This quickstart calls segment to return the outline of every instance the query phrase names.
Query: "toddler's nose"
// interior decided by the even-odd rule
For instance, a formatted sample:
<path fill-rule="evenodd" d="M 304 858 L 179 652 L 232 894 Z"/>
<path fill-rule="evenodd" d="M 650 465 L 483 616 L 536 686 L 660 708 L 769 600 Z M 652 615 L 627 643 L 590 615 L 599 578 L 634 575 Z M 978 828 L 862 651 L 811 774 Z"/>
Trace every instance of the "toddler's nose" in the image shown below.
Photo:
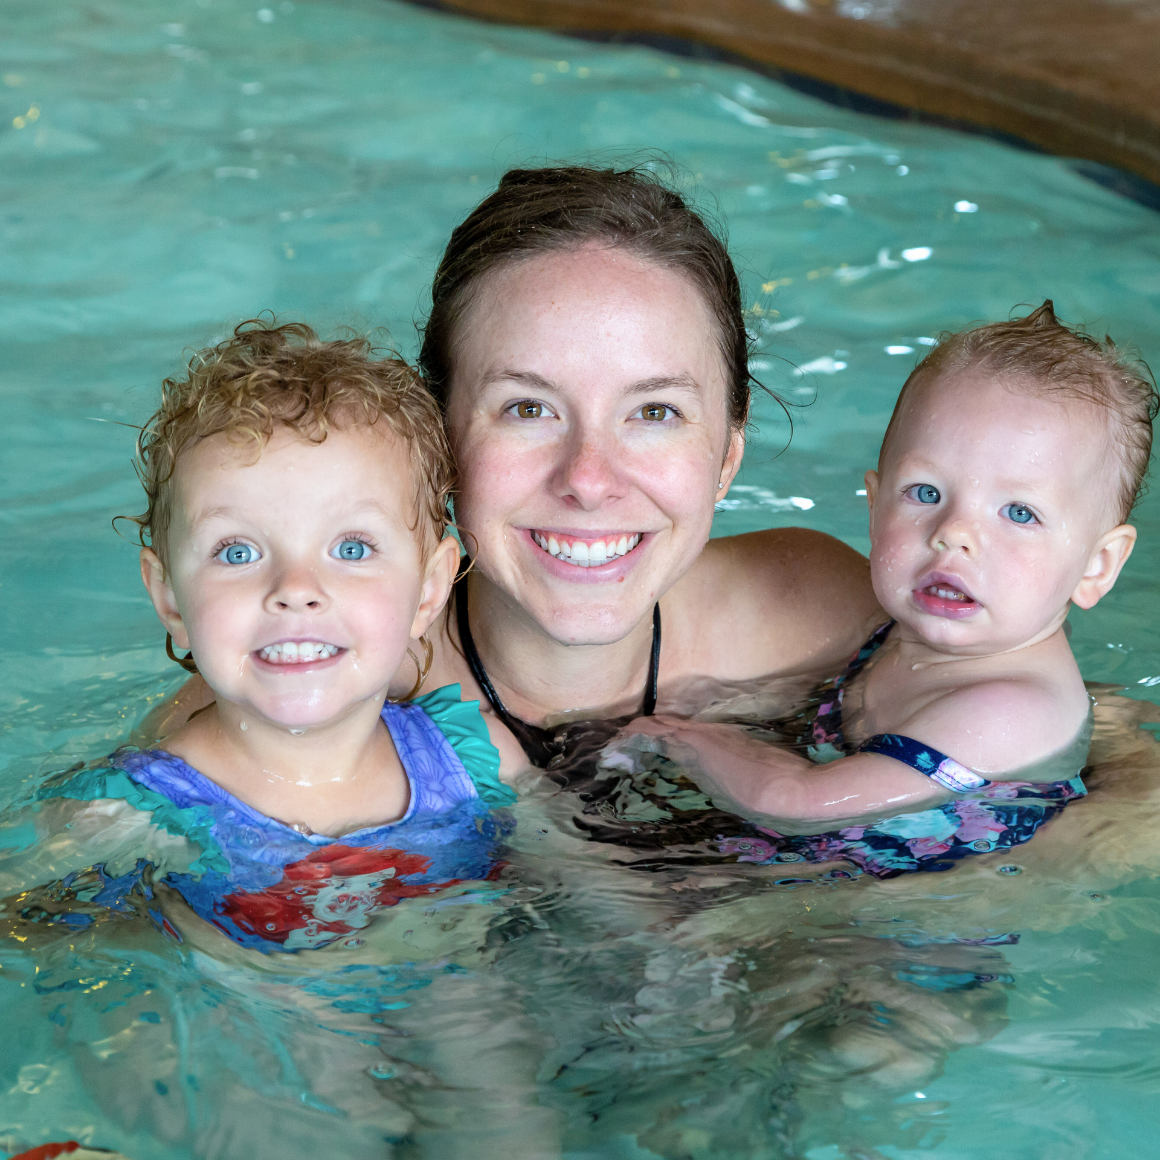
<path fill-rule="evenodd" d="M 273 613 L 320 611 L 328 604 L 326 595 L 313 571 L 307 568 L 288 568 L 283 571 L 269 593 L 265 602 L 267 611 Z"/>

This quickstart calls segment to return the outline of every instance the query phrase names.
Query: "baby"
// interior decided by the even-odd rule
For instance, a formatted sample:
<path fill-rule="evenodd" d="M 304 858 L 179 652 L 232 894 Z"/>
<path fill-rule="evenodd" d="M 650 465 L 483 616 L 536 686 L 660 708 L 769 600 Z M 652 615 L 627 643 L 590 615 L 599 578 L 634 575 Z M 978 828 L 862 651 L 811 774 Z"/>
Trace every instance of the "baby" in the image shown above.
<path fill-rule="evenodd" d="M 903 387 L 882 443 L 878 470 L 867 472 L 873 588 L 889 620 L 868 641 L 845 673 L 825 685 L 812 718 L 797 723 L 813 758 L 763 744 L 734 726 L 664 718 L 636 721 L 628 731 L 664 737 L 668 755 L 684 761 L 719 805 L 768 822 L 770 838 L 827 833 L 825 839 L 793 840 L 779 859 L 845 857 L 876 873 L 912 869 L 925 858 L 994 848 L 1025 840 L 1045 814 L 1084 791 L 1079 777 L 1090 734 L 1090 701 L 1068 643 L 1064 625 L 1072 604 L 1089 610 L 1111 589 L 1135 544 L 1136 530 L 1127 523 L 1148 465 L 1158 396 L 1146 368 L 1130 360 L 1107 340 L 1102 344 L 1059 324 L 1049 301 L 1025 318 L 980 327 L 945 338 L 914 371 Z M 898 852 L 885 859 L 873 849 L 876 832 Z M 1043 803 L 1029 814 L 1017 811 L 1023 797 Z M 744 860 L 761 861 L 758 839 Z"/>
<path fill-rule="evenodd" d="M 39 830 L 64 802 L 91 802 L 87 814 L 70 818 L 76 868 L 48 841 L 21 866 L 21 878 L 51 869 L 53 878 L 84 867 L 86 897 L 110 906 L 133 890 L 151 896 L 141 874 L 162 873 L 195 912 L 240 943 L 268 951 L 321 946 L 353 934 L 373 911 L 458 881 L 487 878 L 498 831 L 487 807 L 515 800 L 498 779 L 499 759 L 475 702 L 462 703 L 457 685 L 418 696 L 431 657 L 423 635 L 444 606 L 457 570 L 459 546 L 446 532 L 452 469 L 438 409 L 415 374 L 401 361 L 375 359 L 365 340 L 321 342 L 306 325 L 251 322 L 238 327 L 233 338 L 193 358 L 186 378 L 166 381 L 160 407 L 139 440 L 139 470 L 149 502 L 140 523 L 142 577 L 158 615 L 187 668 L 201 673 L 217 699 L 165 741 L 165 750 L 119 751 L 99 767 L 68 776 L 41 791 Z M 112 868 L 140 837 L 149 837 L 149 857 L 119 876 Z M 398 702 L 387 698 L 396 673 L 405 669 L 414 660 Z M 0 859 L 0 887 L 10 895 L 9 868 Z"/>

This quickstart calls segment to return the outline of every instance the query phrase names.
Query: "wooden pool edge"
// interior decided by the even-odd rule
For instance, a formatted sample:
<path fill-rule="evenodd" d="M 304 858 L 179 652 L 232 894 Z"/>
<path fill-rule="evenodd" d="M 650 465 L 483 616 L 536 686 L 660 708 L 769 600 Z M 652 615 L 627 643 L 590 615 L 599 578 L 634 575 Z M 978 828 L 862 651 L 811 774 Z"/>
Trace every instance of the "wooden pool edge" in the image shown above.
<path fill-rule="evenodd" d="M 1087 77 L 1074 78 L 1040 60 L 994 54 L 987 45 L 940 41 L 913 29 L 889 28 L 823 11 L 796 12 L 764 0 L 644 0 L 426 0 L 426 6 L 501 23 L 526 25 L 564 33 L 649 35 L 705 44 L 745 62 L 806 77 L 898 107 L 1010 137 L 1055 154 L 1082 159 L 1125 171 L 1160 188 L 1160 104 L 1149 101 L 1150 92 L 1137 93 L 1134 103 L 1112 99 Z"/>

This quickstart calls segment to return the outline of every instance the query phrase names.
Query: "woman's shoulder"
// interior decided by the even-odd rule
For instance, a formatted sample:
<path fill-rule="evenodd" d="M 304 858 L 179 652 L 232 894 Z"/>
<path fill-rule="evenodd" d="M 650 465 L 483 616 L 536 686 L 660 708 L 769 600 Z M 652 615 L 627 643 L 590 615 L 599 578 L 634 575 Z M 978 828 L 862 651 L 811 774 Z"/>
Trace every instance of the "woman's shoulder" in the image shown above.
<path fill-rule="evenodd" d="M 740 679 L 828 670 L 844 664 L 885 616 L 873 595 L 868 560 L 837 538 L 809 529 L 783 527 L 710 540 L 700 558 L 662 602 L 667 643 L 680 641 L 685 669 Z"/>

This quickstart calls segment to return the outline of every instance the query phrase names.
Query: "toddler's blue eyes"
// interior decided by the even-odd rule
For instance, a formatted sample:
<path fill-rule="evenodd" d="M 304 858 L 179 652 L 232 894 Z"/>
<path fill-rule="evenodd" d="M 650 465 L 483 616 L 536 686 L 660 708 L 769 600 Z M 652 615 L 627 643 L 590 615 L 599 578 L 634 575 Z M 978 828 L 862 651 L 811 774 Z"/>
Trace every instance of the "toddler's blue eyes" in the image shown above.
<path fill-rule="evenodd" d="M 335 558 L 346 561 L 355 561 L 364 559 L 372 555 L 372 550 L 368 544 L 357 540 L 343 540 L 330 554 Z"/>
<path fill-rule="evenodd" d="M 921 484 L 912 488 L 910 493 L 917 502 L 924 504 L 937 504 L 941 499 L 941 494 L 937 488 L 932 485 Z"/>
<path fill-rule="evenodd" d="M 260 558 L 260 554 L 250 545 L 236 543 L 228 545 L 217 554 L 217 559 L 229 565 L 244 565 L 255 561 Z"/>
<path fill-rule="evenodd" d="M 1028 524 L 1036 522 L 1035 514 L 1025 505 L 1015 503 L 1008 505 L 1003 509 L 1003 513 L 1013 522 L 1020 524 Z"/>

